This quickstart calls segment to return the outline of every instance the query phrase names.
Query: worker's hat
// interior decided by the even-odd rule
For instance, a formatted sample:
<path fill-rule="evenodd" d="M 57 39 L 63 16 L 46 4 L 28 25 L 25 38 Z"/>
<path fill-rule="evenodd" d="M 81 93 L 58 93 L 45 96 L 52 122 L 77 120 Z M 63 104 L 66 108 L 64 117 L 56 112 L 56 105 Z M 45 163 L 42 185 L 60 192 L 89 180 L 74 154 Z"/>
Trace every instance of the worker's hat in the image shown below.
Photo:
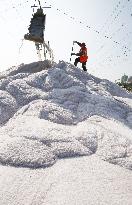
<path fill-rule="evenodd" d="M 80 45 L 84 47 L 87 45 L 84 43 L 84 42 Z"/>

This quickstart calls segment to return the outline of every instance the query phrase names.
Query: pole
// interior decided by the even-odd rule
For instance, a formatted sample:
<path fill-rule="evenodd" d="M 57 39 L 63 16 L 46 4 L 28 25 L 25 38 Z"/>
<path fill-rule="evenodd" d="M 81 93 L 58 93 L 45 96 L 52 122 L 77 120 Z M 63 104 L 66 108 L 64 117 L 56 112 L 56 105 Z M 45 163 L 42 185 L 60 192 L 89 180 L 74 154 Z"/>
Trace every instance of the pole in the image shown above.
<path fill-rule="evenodd" d="M 73 52 L 73 47 L 74 47 L 74 41 L 73 41 L 73 45 L 72 45 L 72 52 Z M 70 62 L 71 62 L 71 57 L 70 57 Z M 71 55 L 72 56 L 72 55 Z"/>

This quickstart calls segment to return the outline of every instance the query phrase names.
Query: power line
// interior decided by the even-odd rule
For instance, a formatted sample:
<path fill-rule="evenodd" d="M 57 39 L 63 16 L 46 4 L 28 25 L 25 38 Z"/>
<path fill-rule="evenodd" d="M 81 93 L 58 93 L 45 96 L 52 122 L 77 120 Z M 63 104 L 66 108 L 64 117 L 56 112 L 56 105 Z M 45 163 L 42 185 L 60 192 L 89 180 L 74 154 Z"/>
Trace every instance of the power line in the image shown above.
<path fill-rule="evenodd" d="M 70 15 L 66 12 L 63 11 L 63 10 L 56 8 L 57 11 L 60 12 L 71 19 L 81 24 L 85 25 L 85 28 L 89 29 L 89 31 L 93 31 L 97 34 L 100 34 L 102 36 L 101 32 L 97 29 L 95 29 L 91 26 L 90 25 L 86 25 L 82 20 L 78 20 L 74 17 Z M 123 48 L 124 47 L 128 47 L 126 45 L 122 45 L 121 43 L 117 41 L 112 39 L 111 36 L 107 35 L 104 35 L 103 37 L 108 40 L 110 40 L 117 45 L 121 46 Z M 53 9 L 53 6 L 52 7 Z"/>
<path fill-rule="evenodd" d="M 81 20 L 76 20 L 76 18 L 70 15 L 66 12 L 65 12 L 60 9 L 56 8 L 56 10 L 60 12 L 66 16 L 67 16 L 71 19 L 75 21 L 75 19 L 78 23 L 83 24 L 84 24 L 86 28 L 90 30 L 95 32 L 97 34 L 101 34 L 102 37 L 101 31 L 97 30 L 99 29 L 94 29 L 92 26 L 88 25 L 87 25 Z M 116 44 L 121 46 L 121 45 L 122 44 L 117 41 L 111 39 L 113 38 L 110 36 L 105 34 L 103 37 L 104 38 L 110 40 Z M 20 3 L 18 4 L 16 5 L 18 6 L 22 6 L 22 4 Z M 15 8 L 17 7 L 12 5 L 12 8 L 17 9 Z M 30 1 L 28 0 L 26 1 L 24 2 L 26 3 Z M 121 4 L 120 3 L 120 1 L 119 1 L 117 5 Z M 126 47 L 126 45 L 124 45 L 121 47 Z M 41 2 L 39 0 L 37 1 Z M 46 0 L 45 3 L 47 3 Z M 130 0 L 127 1 L 129 2 Z M 124 4 L 123 7 L 124 9 Z"/>

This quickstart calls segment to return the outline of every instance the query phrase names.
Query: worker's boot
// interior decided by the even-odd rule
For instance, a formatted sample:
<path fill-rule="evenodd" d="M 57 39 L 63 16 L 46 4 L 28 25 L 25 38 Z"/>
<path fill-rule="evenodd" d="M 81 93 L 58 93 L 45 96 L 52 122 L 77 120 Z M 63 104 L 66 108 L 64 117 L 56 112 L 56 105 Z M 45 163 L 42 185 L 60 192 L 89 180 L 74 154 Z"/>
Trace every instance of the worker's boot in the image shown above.
<path fill-rule="evenodd" d="M 75 61 L 74 64 L 76 67 L 78 62 L 76 61 Z"/>
<path fill-rule="evenodd" d="M 83 70 L 86 71 L 87 71 L 86 66 L 87 65 L 82 65 Z"/>

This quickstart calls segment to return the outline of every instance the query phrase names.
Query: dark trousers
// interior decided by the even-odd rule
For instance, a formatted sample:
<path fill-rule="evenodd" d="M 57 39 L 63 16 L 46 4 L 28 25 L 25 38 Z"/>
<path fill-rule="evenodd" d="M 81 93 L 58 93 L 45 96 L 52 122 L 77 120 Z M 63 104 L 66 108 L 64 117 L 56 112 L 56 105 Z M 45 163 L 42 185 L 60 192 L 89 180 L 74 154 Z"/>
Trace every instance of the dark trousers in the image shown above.
<path fill-rule="evenodd" d="M 80 57 L 79 57 L 75 59 L 74 65 L 77 66 L 77 65 L 80 61 Z M 86 66 L 86 62 L 83 62 L 82 65 L 83 70 L 86 71 L 87 71 Z"/>

